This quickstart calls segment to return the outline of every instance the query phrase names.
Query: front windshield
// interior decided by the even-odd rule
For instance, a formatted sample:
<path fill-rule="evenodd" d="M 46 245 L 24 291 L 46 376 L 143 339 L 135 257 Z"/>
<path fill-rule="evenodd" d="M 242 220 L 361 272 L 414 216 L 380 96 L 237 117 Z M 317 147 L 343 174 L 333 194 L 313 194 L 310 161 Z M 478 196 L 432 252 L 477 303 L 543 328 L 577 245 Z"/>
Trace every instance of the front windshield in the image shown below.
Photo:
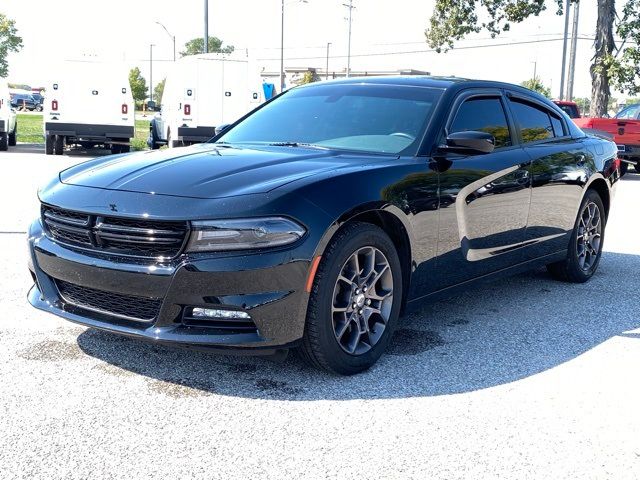
<path fill-rule="evenodd" d="M 424 130 L 436 104 L 442 93 L 440 89 L 392 85 L 352 84 L 320 85 L 290 90 L 262 108 L 223 135 L 217 142 L 236 144 L 310 144 L 322 147 L 372 152 L 411 155 L 416 153 Z"/>

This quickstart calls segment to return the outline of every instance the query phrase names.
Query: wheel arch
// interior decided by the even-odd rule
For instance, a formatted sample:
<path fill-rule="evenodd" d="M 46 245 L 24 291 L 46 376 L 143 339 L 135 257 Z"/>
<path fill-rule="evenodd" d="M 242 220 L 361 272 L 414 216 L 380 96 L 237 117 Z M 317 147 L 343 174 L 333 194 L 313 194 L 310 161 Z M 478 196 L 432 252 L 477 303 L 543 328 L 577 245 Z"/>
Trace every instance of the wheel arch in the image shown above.
<path fill-rule="evenodd" d="M 609 216 L 611 201 L 611 193 L 606 180 L 602 177 L 595 177 L 588 183 L 584 191 L 585 196 L 588 190 L 591 189 L 597 192 L 601 199 L 603 203 L 605 210 L 606 218 L 610 217 Z"/>
<path fill-rule="evenodd" d="M 391 205 L 363 205 L 346 212 L 336 219 L 326 231 L 318 245 L 315 256 L 322 255 L 333 238 L 345 226 L 353 222 L 361 222 L 375 225 L 382 229 L 390 238 L 397 250 L 402 270 L 402 279 L 403 293 L 401 314 L 404 312 L 411 282 L 411 276 L 413 269 L 413 257 L 412 246 L 415 245 L 412 228 L 405 214 L 398 207 Z"/>

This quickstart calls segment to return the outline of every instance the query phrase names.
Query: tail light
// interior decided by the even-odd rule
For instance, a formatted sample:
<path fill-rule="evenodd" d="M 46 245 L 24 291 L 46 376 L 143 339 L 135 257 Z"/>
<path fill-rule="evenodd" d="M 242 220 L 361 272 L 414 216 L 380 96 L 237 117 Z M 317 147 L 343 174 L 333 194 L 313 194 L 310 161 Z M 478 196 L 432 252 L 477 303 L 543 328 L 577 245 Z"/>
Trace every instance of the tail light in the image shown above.
<path fill-rule="evenodd" d="M 57 111 L 58 109 L 58 101 L 56 100 L 52 100 L 51 105 L 52 112 L 53 111 Z"/>
<path fill-rule="evenodd" d="M 189 104 L 185 104 L 184 107 L 184 114 L 186 115 L 190 115 L 191 113 L 191 108 Z"/>
<path fill-rule="evenodd" d="M 126 104 L 122 104 L 121 109 L 122 114 L 124 115 L 128 114 L 128 105 Z"/>

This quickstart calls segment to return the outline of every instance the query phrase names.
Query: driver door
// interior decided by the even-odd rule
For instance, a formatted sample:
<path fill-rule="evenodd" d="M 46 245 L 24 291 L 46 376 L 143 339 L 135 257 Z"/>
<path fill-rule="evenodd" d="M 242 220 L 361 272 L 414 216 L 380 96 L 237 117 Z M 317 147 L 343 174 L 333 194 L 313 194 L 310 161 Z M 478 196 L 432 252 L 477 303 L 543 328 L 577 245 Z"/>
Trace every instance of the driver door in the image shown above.
<path fill-rule="evenodd" d="M 447 151 L 437 154 L 434 159 L 439 171 L 440 196 L 437 270 L 441 287 L 454 285 L 516 264 L 523 260 L 522 251 L 531 197 L 530 158 L 519 144 L 513 123 L 510 119 L 505 101 L 500 91 L 483 91 L 465 91 L 455 102 L 443 136 L 442 144 L 448 134 L 463 131 L 480 131 L 491 133 L 495 139 L 494 152 L 483 154 Z"/>

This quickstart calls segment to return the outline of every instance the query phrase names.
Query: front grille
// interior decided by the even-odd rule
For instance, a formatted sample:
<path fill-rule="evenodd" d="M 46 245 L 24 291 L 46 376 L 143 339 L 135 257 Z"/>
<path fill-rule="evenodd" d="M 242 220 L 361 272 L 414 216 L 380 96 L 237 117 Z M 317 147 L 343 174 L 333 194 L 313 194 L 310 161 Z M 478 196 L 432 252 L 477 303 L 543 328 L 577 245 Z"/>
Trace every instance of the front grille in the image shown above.
<path fill-rule="evenodd" d="M 188 233 L 188 224 L 184 222 L 175 222 L 138 219 L 128 219 L 117 217 L 91 215 L 44 205 L 42 209 L 43 221 L 50 236 L 57 241 L 67 244 L 110 254 L 136 257 L 153 258 L 173 258 L 180 253 Z"/>
<path fill-rule="evenodd" d="M 157 317 L 162 303 L 162 299 L 152 299 L 144 297 L 120 294 L 84 287 L 60 280 L 55 280 L 55 283 L 61 296 L 65 302 L 78 307 L 110 315 L 145 321 L 152 321 Z"/>

